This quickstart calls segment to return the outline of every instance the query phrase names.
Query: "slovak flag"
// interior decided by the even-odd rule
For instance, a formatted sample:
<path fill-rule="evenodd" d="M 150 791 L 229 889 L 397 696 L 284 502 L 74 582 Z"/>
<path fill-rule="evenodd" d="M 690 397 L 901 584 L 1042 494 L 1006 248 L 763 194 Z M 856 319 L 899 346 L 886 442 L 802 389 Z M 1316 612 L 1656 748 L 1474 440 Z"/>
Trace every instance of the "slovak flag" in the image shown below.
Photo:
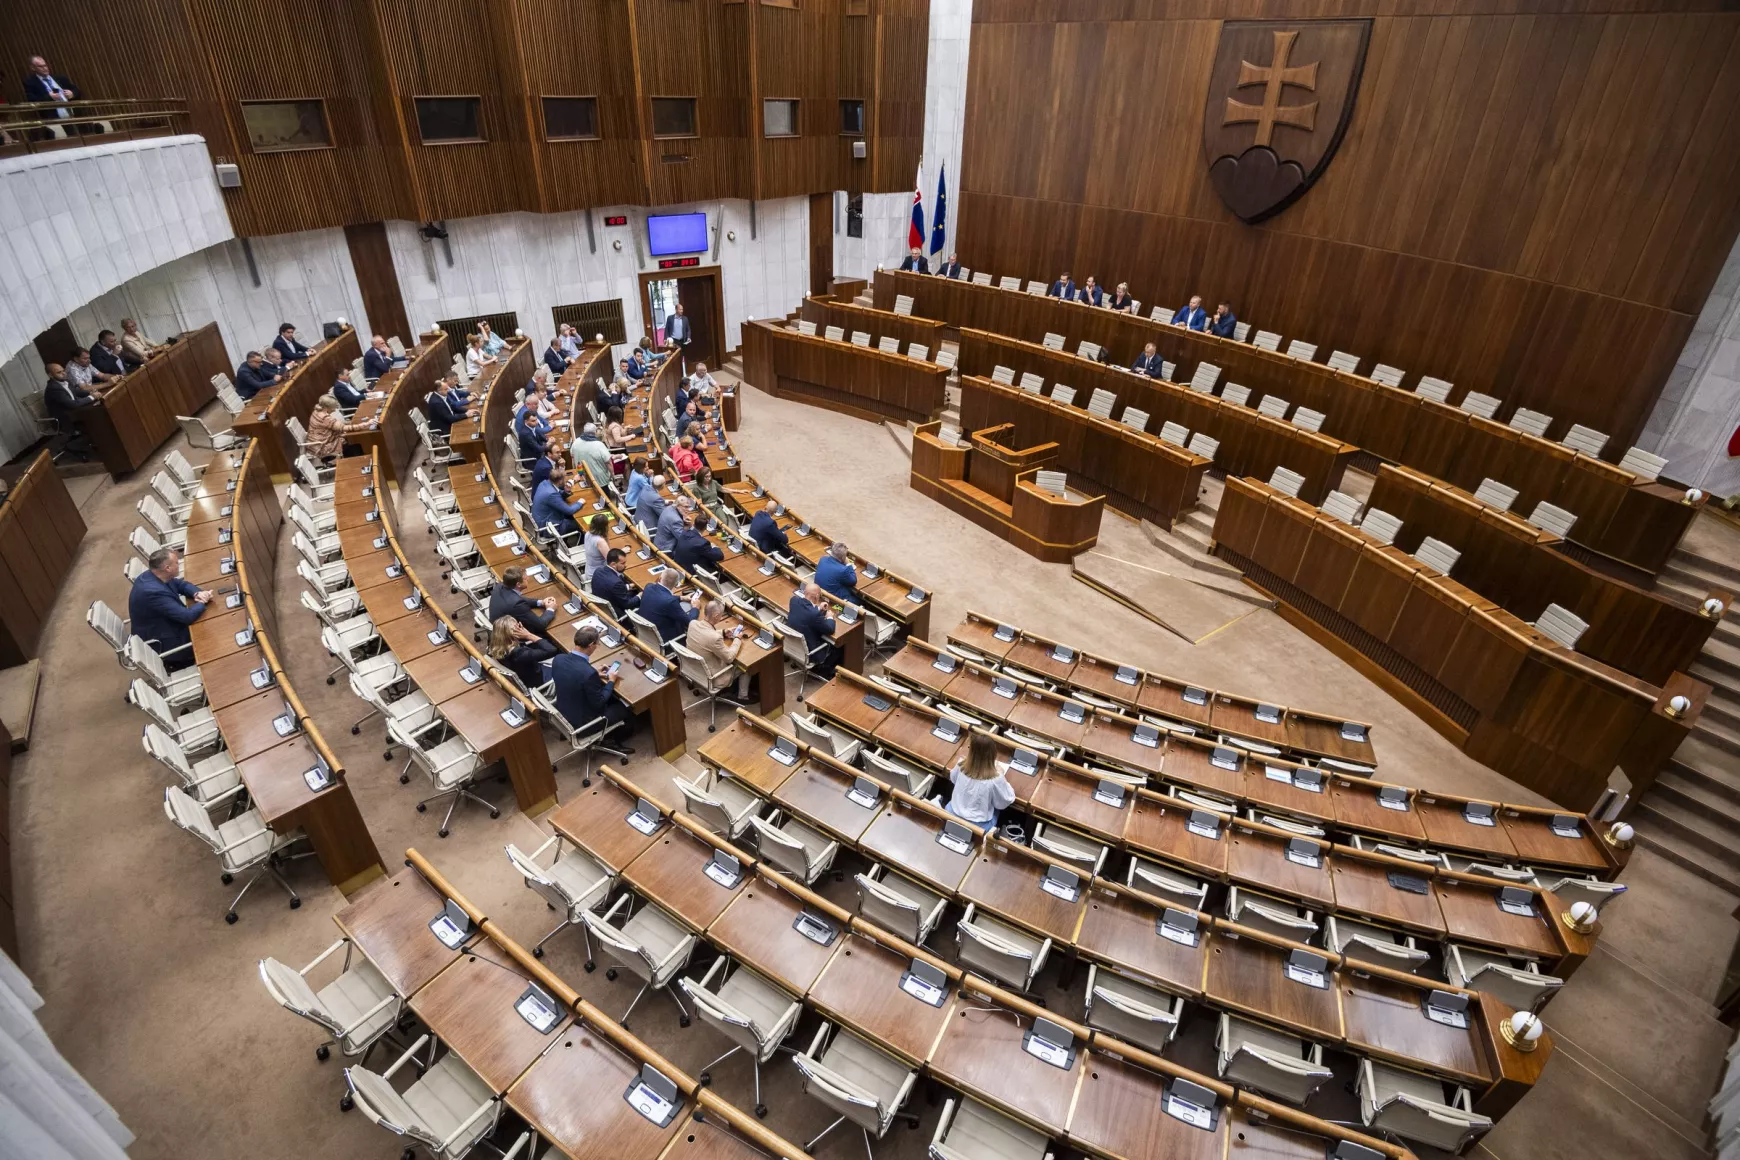
<path fill-rule="evenodd" d="M 922 201 L 922 161 L 915 179 L 915 192 L 909 229 L 908 250 L 922 250 L 925 242 L 924 216 Z"/>

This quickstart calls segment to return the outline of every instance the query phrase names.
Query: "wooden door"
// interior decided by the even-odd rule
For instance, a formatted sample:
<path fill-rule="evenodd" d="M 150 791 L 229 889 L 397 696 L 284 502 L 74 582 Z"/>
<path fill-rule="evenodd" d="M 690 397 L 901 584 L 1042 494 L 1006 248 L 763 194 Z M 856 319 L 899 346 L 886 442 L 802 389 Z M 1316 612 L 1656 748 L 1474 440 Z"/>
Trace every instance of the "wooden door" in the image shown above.
<path fill-rule="evenodd" d="M 690 321 L 692 338 L 685 351 L 685 362 L 691 367 L 698 361 L 704 361 L 710 369 L 718 368 L 723 349 L 723 316 L 717 293 L 718 281 L 714 274 L 678 278 L 678 299 Z"/>

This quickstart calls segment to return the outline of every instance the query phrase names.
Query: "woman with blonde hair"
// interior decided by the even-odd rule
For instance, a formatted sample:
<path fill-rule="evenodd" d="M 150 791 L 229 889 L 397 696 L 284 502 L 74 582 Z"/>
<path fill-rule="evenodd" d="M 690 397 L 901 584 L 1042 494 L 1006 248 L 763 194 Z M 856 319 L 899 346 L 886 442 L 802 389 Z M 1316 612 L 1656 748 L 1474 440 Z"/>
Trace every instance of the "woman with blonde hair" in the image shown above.
<path fill-rule="evenodd" d="M 506 666 L 529 688 L 546 683 L 547 679 L 542 668 L 543 662 L 557 655 L 559 648 L 553 641 L 539 637 L 528 630 L 515 616 L 507 614 L 493 622 L 488 643 L 488 653 L 492 658 Z"/>
<path fill-rule="evenodd" d="M 370 430 L 375 425 L 371 422 L 348 423 L 343 420 L 339 400 L 330 393 L 318 397 L 308 421 L 305 447 L 308 454 L 319 461 L 330 462 L 342 454 L 360 454 L 360 447 L 345 442 L 345 436 Z"/>
<path fill-rule="evenodd" d="M 949 772 L 952 789 L 947 811 L 982 828 L 994 828 L 1001 810 L 1014 803 L 1016 796 L 1003 768 L 996 760 L 996 747 L 991 735 L 973 729 L 966 755 Z"/>

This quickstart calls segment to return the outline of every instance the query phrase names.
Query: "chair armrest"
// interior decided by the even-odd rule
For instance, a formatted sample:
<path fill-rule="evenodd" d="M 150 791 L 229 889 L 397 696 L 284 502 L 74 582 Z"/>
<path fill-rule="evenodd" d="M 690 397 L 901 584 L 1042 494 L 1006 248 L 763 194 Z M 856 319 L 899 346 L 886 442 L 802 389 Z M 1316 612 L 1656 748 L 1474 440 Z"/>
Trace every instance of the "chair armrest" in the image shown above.
<path fill-rule="evenodd" d="M 218 848 L 218 853 L 224 854 L 261 836 L 272 833 L 269 827 L 262 824 L 259 829 L 238 838 L 234 841 Z"/>
<path fill-rule="evenodd" d="M 409 1046 L 400 1057 L 381 1074 L 383 1079 L 390 1080 L 400 1069 L 403 1065 L 412 1060 L 418 1051 L 429 1041 L 430 1035 L 425 1033 Z"/>
<path fill-rule="evenodd" d="M 304 976 L 341 947 L 347 944 L 348 939 L 341 937 L 324 950 L 314 959 L 298 971 L 299 975 Z"/>
<path fill-rule="evenodd" d="M 475 1124 L 485 1113 L 490 1111 L 497 1106 L 500 1097 L 492 1097 L 477 1108 L 448 1135 L 441 1143 L 441 1151 L 445 1154 L 451 1147 L 452 1143 Z"/>
<path fill-rule="evenodd" d="M 227 770 L 219 770 L 205 777 L 195 779 L 191 784 L 195 786 L 202 786 L 209 782 L 219 779 L 234 771 L 233 767 Z M 226 795 L 229 793 L 234 791 L 226 791 Z"/>
<path fill-rule="evenodd" d="M 339 1037 L 348 1037 L 359 1027 L 363 1025 L 376 1014 L 388 1006 L 399 1002 L 400 997 L 396 994 L 390 994 L 382 999 L 362 1014 L 351 1024 L 343 1028 Z"/>

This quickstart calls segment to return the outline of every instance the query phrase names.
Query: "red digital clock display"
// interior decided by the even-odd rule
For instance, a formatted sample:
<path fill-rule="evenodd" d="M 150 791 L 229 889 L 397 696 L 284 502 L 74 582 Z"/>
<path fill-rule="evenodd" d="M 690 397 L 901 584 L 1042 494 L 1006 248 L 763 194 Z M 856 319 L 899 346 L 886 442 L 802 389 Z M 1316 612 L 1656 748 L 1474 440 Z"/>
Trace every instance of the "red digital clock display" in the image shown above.
<path fill-rule="evenodd" d="M 691 256 L 682 258 L 661 259 L 658 264 L 658 269 L 672 269 L 698 266 L 699 262 L 698 257 Z"/>
<path fill-rule="evenodd" d="M 614 216 L 607 216 L 604 220 L 604 224 L 611 227 L 620 226 L 625 226 L 629 223 L 626 215 L 616 215 Z"/>

